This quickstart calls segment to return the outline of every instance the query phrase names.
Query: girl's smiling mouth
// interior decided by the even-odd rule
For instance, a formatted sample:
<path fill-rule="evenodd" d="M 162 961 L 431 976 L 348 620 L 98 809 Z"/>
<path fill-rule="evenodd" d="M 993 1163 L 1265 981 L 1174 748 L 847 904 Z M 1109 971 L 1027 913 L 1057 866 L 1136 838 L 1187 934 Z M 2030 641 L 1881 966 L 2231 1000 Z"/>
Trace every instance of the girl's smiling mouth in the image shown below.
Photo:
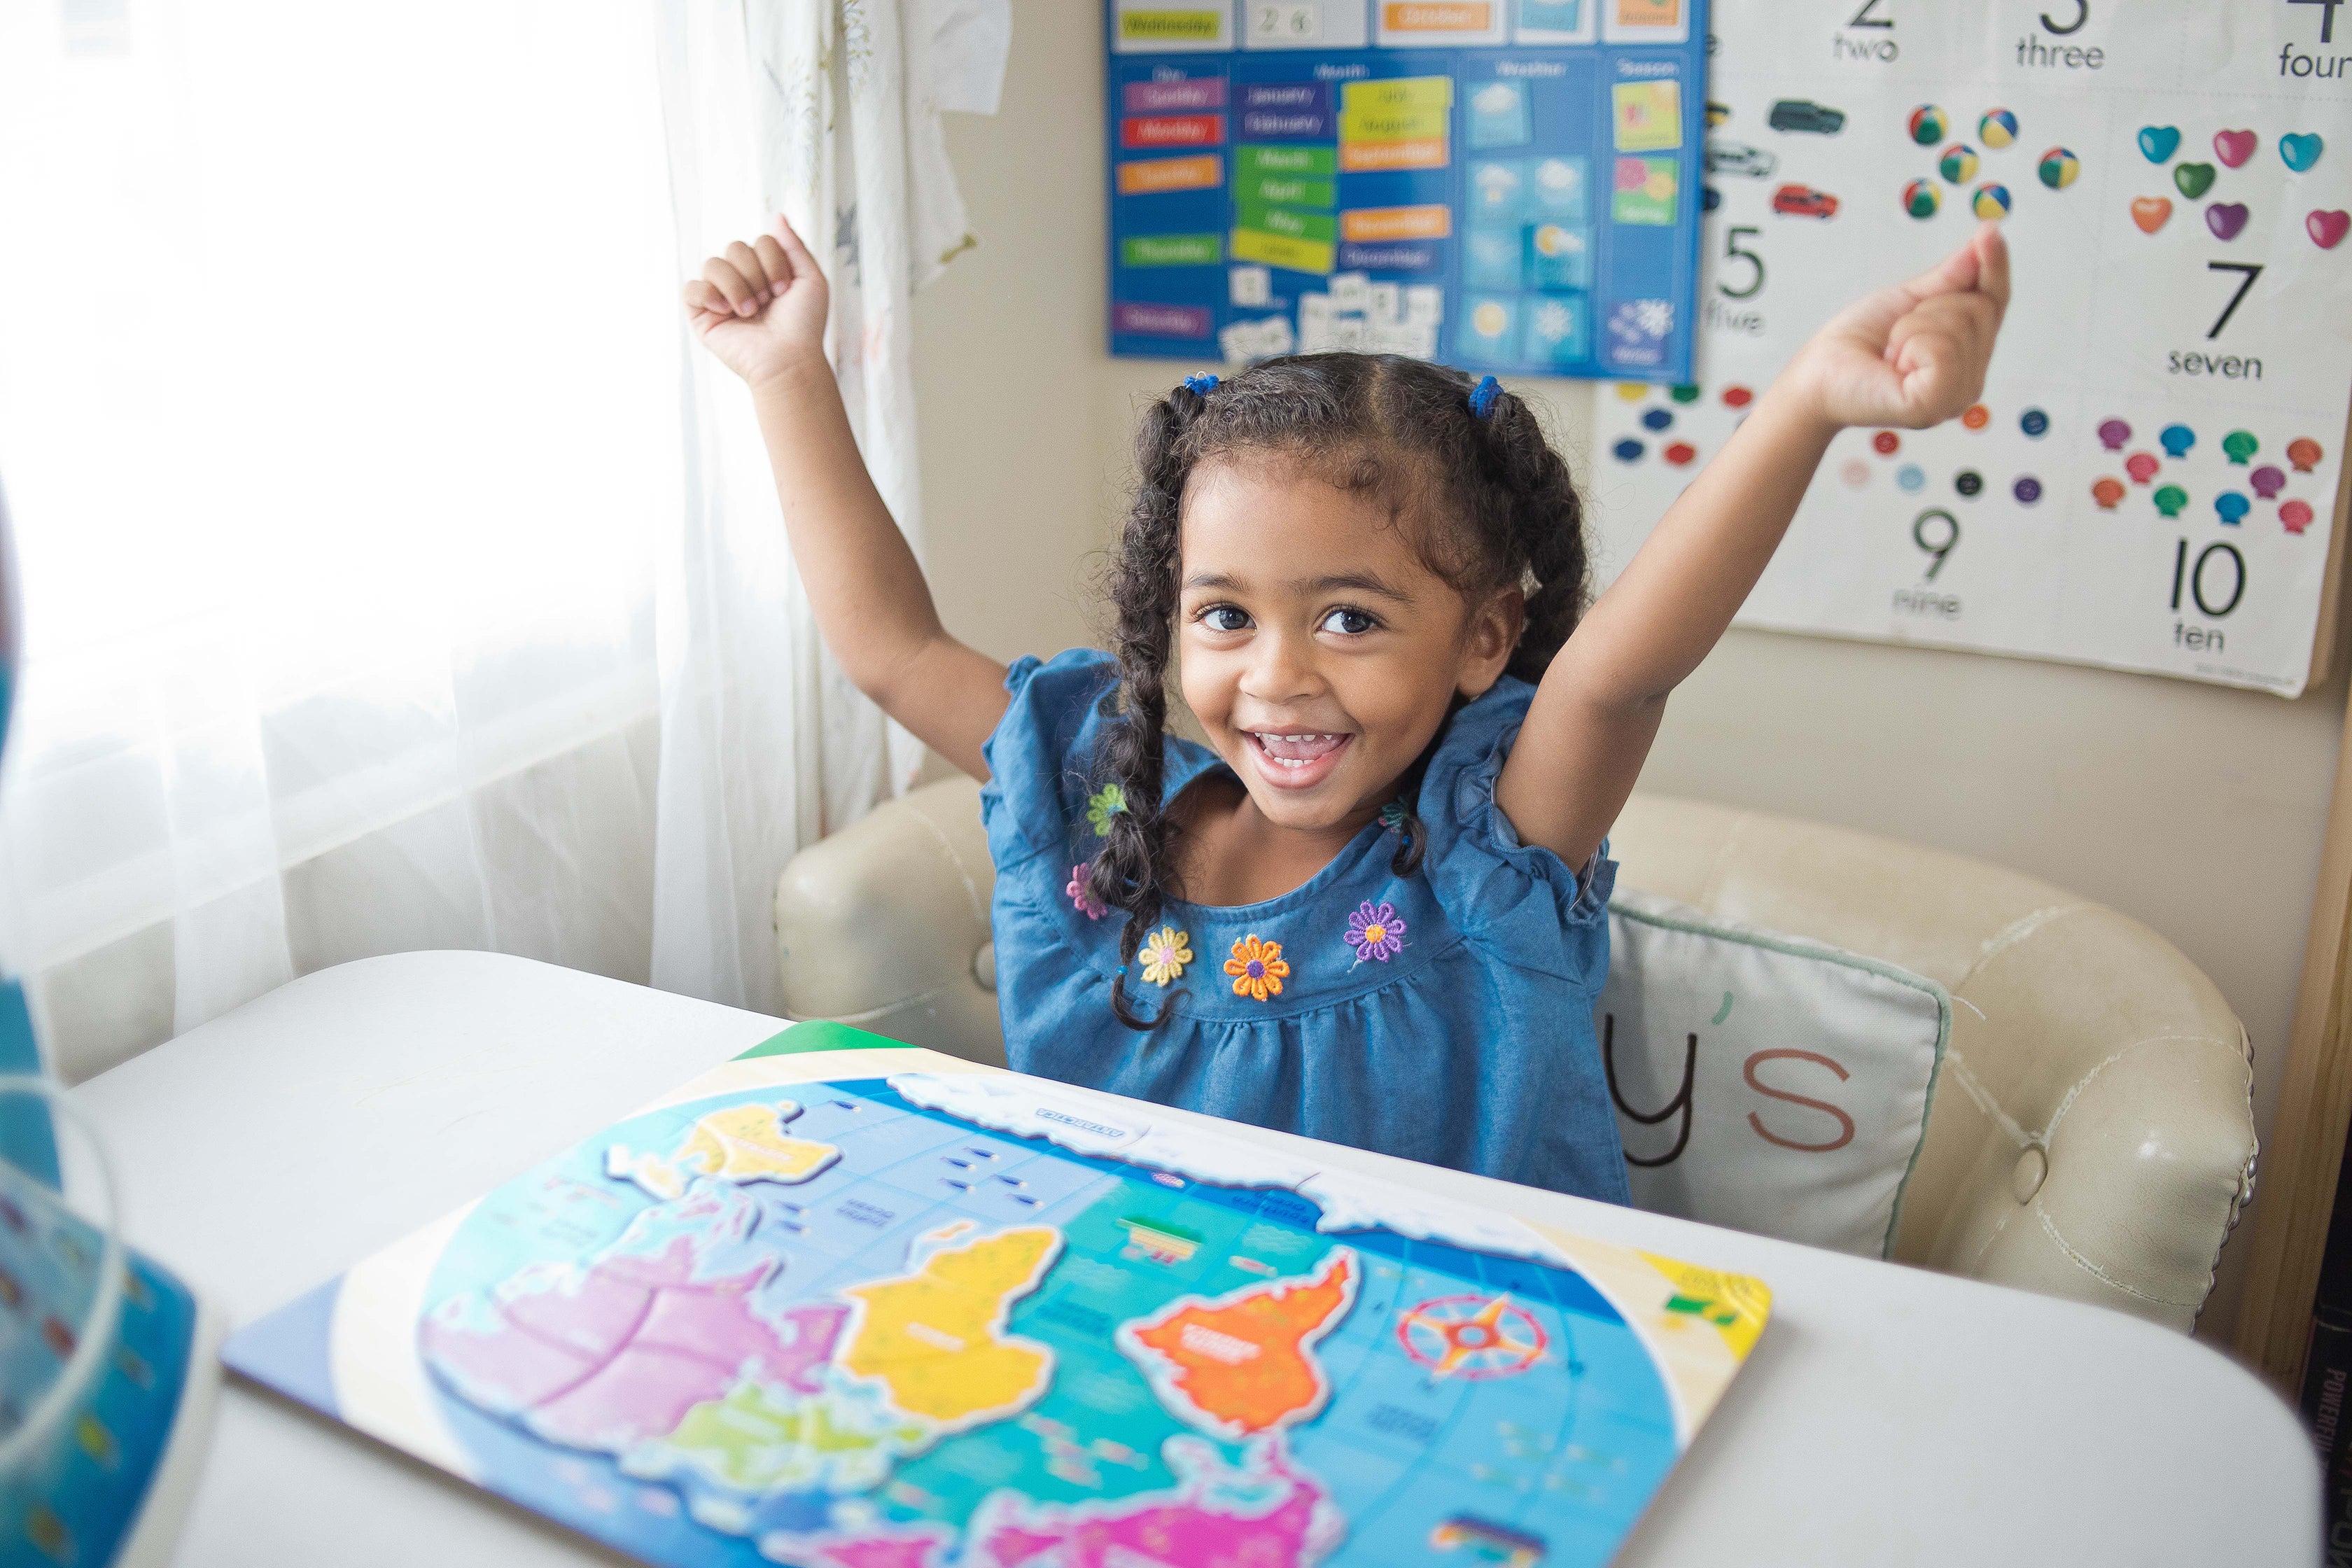
<path fill-rule="evenodd" d="M 1260 775 L 1277 789 L 1302 789 L 1313 786 L 1328 777 L 1354 737 L 1350 734 L 1298 731 L 1252 730 L 1244 731 L 1247 748 Z"/>

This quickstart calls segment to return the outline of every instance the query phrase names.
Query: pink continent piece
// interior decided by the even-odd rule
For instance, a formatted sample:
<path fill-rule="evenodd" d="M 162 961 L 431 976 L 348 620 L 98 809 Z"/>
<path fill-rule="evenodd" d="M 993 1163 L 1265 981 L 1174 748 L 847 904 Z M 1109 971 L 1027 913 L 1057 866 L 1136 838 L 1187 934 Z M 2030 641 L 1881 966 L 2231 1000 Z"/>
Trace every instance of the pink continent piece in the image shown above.
<path fill-rule="evenodd" d="M 992 1568 L 1112 1568 L 1139 1561 L 1186 1564 L 1190 1568 L 1306 1568 L 1335 1545 L 1342 1525 L 1323 1489 L 1309 1475 L 1286 1462 L 1276 1439 L 1253 1443 L 1240 1472 L 1227 1471 L 1198 1440 L 1177 1439 L 1204 1458 L 1178 1465 L 1183 1479 L 1175 1492 L 1068 1508 L 1034 1504 L 1005 1493 L 974 1520 L 965 1546 L 976 1563 Z M 1217 1495 L 1234 1480 L 1246 1480 L 1258 1494 L 1248 1505 Z M 1262 1490 L 1269 1480 L 1283 1483 L 1279 1500 L 1266 1508 Z"/>
<path fill-rule="evenodd" d="M 690 1235 L 671 1235 L 658 1252 L 628 1251 L 635 1227 L 583 1272 L 538 1266 L 489 1290 L 446 1302 L 419 1326 L 420 1350 L 427 1364 L 464 1399 L 493 1414 L 518 1418 L 539 1437 L 571 1447 L 617 1453 L 673 1430 L 693 1405 L 719 1398 L 755 1363 L 763 1378 L 814 1394 L 848 1310 L 840 1304 L 799 1305 L 772 1320 L 753 1308 L 754 1294 L 778 1266 L 772 1258 L 727 1276 L 697 1278 L 700 1251 Z"/>

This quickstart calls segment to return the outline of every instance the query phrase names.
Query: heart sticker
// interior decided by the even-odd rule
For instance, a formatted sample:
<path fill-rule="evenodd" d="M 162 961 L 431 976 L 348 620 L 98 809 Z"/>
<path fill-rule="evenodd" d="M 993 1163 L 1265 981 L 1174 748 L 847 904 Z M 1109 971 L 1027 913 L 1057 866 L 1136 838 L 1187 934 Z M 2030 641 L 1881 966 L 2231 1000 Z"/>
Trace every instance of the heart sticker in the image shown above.
<path fill-rule="evenodd" d="M 2301 173 L 2309 171 L 2319 160 L 2324 148 L 2323 139 L 2317 133 L 2289 133 L 2280 138 L 2279 148 L 2283 159 L 2291 171 Z"/>
<path fill-rule="evenodd" d="M 2205 216 L 2209 228 L 2217 238 L 2225 241 L 2232 240 L 2245 228 L 2250 216 L 2248 207 L 2243 204 L 2214 204 L 2206 209 Z"/>
<path fill-rule="evenodd" d="M 2140 197 L 2130 203 L 2132 219 L 2143 233 L 2153 235 L 2166 224 L 2173 209 L 2170 200 L 2161 197 Z M 2314 214 L 2314 222 L 2320 216 Z"/>
<path fill-rule="evenodd" d="M 2176 166 L 2173 172 L 2175 184 L 2183 195 L 2193 201 L 2200 197 L 2213 185 L 2217 175 L 2212 164 L 2200 163 L 2184 163 Z"/>
<path fill-rule="evenodd" d="M 2340 210 L 2315 210 L 2307 215 L 2305 222 L 2306 230 L 2315 244 L 2324 249 L 2333 249 L 2352 227 L 2352 214 Z"/>
<path fill-rule="evenodd" d="M 2181 134 L 2178 128 L 2170 126 L 2146 126 L 2137 132 L 2137 145 L 2150 163 L 2161 164 L 2171 157 L 2179 145 Z"/>
<path fill-rule="evenodd" d="M 2214 134 L 2213 142 L 2216 154 L 2226 166 L 2234 169 L 2244 165 L 2257 150 L 2259 139 L 2253 132 L 2243 130 L 2224 130 Z"/>

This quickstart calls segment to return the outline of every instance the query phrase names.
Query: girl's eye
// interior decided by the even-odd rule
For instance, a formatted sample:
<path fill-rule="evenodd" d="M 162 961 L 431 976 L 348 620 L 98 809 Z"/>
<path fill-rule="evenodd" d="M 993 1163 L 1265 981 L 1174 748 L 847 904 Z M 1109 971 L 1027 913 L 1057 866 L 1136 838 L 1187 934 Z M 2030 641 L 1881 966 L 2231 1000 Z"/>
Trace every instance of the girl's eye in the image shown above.
<path fill-rule="evenodd" d="M 1234 632 L 1247 628 L 1249 619 L 1246 613 L 1233 605 L 1213 605 L 1202 613 L 1200 619 L 1209 630 L 1220 632 Z"/>
<path fill-rule="evenodd" d="M 1360 636 L 1372 629 L 1377 624 L 1371 616 L 1358 609 L 1342 607 L 1331 611 L 1325 618 L 1319 629 L 1349 636 Z"/>

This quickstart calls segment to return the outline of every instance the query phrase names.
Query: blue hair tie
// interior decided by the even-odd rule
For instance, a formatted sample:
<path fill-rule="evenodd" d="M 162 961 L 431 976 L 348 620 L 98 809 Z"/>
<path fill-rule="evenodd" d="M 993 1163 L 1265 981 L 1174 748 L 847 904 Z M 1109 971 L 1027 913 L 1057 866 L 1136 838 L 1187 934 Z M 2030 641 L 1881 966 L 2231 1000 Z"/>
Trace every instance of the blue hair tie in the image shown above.
<path fill-rule="evenodd" d="M 1486 374 L 1469 394 L 1467 401 L 1469 411 L 1476 417 L 1484 419 L 1489 416 L 1495 403 L 1502 389 L 1494 374 Z"/>
<path fill-rule="evenodd" d="M 1186 376 L 1181 384 L 1183 387 L 1200 396 L 1204 397 L 1219 384 L 1220 378 L 1213 374 L 1198 374 Z"/>

